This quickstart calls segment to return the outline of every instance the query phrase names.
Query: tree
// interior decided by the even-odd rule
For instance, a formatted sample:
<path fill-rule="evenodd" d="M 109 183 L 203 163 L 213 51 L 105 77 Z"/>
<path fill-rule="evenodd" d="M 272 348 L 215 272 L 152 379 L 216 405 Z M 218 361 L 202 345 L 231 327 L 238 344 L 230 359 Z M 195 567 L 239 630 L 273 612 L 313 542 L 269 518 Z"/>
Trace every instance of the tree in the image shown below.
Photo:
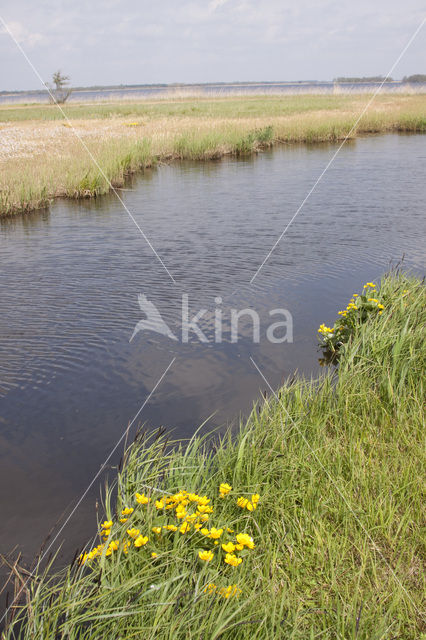
<path fill-rule="evenodd" d="M 71 89 L 68 85 L 69 81 L 69 77 L 62 74 L 60 70 L 59 70 L 52 74 L 53 88 L 47 85 L 50 91 L 50 97 L 52 102 L 61 104 L 65 102 L 71 93 Z"/>

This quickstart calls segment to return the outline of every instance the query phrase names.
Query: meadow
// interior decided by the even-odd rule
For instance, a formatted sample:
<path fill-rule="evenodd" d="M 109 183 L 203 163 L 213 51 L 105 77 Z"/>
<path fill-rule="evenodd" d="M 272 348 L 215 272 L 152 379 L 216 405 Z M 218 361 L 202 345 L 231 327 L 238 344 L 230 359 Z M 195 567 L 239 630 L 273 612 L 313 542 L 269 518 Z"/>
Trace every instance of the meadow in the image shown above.
<path fill-rule="evenodd" d="M 276 144 L 335 143 L 349 137 L 390 132 L 426 132 L 426 95 L 390 95 L 382 94 L 377 96 L 353 130 L 353 126 L 370 98 L 365 95 L 312 95 L 176 98 L 126 102 L 66 104 L 60 109 L 54 105 L 0 105 L 0 215 L 12 215 L 48 206 L 54 198 L 63 197 L 73 198 L 94 197 L 125 186 L 126 178 L 133 173 L 161 163 L 176 160 L 212 160 L 227 155 L 241 155 L 255 153 Z"/>
<path fill-rule="evenodd" d="M 4 639 L 73 639 L 106 638 L 187 639 L 323 638 L 337 640 L 419 639 L 426 629 L 423 607 L 425 557 L 422 502 L 424 449 L 424 389 L 426 294 L 421 280 L 396 271 L 384 277 L 379 286 L 369 282 L 340 314 L 334 327 L 319 327 L 325 345 L 338 350 L 338 368 L 326 367 L 320 379 L 290 381 L 274 393 L 263 380 L 267 399 L 256 405 L 247 421 L 224 435 L 195 436 L 187 443 L 173 443 L 163 434 L 139 433 L 134 443 L 127 449 L 112 486 L 106 486 L 95 539 L 76 554 L 74 563 L 59 572 L 36 565 L 24 573 L 15 567 L 21 600 L 10 611 Z M 337 342 L 332 340 L 338 330 L 345 334 Z"/>

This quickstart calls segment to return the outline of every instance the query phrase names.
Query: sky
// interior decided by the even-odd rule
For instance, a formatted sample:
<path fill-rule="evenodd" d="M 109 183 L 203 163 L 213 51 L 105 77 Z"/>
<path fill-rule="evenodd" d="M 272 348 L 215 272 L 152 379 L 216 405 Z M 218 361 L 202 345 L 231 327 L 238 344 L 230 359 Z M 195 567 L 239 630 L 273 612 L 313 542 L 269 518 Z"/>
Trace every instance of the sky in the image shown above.
<path fill-rule="evenodd" d="M 43 80 L 50 81 L 53 72 L 59 69 L 70 77 L 73 86 L 126 84 L 301 80 L 329 80 L 339 76 L 386 75 L 426 15 L 424 0 L 284 0 L 102 0 L 66 0 L 1 0 L 0 5 L 0 90 L 39 89 L 42 83 L 1 22 L 4 21 Z M 422 29 L 391 75 L 397 79 L 416 73 L 426 73 L 426 24 Z"/>

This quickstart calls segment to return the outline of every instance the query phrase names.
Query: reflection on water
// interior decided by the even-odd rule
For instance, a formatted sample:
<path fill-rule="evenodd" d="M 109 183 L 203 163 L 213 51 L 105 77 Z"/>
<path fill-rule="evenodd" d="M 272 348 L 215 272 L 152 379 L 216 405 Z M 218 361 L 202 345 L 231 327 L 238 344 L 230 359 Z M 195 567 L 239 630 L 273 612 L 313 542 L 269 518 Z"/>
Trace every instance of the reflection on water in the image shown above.
<path fill-rule="evenodd" d="M 273 385 L 278 385 L 296 370 L 310 376 L 318 373 L 317 328 L 321 322 L 332 323 L 338 311 L 363 282 L 378 276 L 405 253 L 407 265 L 420 272 L 423 267 L 425 138 L 420 136 L 389 136 L 356 140 L 344 148 L 252 285 L 250 279 L 334 152 L 335 146 L 287 147 L 250 158 L 163 166 L 132 181 L 133 191 L 122 193 L 127 205 L 177 281 L 174 285 L 113 195 L 93 201 L 57 202 L 50 211 L 1 221 L 0 244 L 0 500 L 2 505 L 1 552 L 9 551 L 16 543 L 30 556 L 59 516 L 77 499 L 174 356 L 176 361 L 139 418 L 150 427 L 164 426 L 181 438 L 188 437 L 208 417 L 206 429 L 223 424 L 248 410 L 265 386 L 248 358 L 252 355 Z M 214 312 L 219 295 L 225 321 L 231 308 L 253 308 L 260 314 L 263 337 L 270 308 L 288 308 L 294 319 L 294 344 L 272 345 L 264 339 L 253 345 L 248 325 L 237 344 L 231 343 L 225 330 L 223 343 L 214 344 Z M 202 344 L 194 337 L 187 345 L 154 333 L 141 332 L 129 343 L 135 325 L 141 318 L 137 294 L 146 294 L 174 332 L 179 333 L 182 293 L 188 294 L 190 310 L 208 309 L 200 325 L 209 342 Z M 94 526 L 94 496 L 98 495 L 98 486 L 67 526 L 63 556 L 70 557 L 76 544 L 89 536 Z"/>

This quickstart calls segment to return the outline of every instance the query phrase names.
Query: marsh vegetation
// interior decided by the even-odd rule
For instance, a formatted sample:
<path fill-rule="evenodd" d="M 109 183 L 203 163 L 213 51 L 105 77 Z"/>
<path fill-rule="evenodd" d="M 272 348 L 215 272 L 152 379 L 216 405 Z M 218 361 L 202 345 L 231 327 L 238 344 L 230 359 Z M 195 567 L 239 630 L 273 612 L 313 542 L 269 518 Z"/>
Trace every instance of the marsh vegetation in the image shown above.
<path fill-rule="evenodd" d="M 400 96 L 378 95 L 354 129 L 354 125 L 366 104 L 367 96 L 329 95 L 269 96 L 161 100 L 123 103 L 67 104 L 59 108 L 55 105 L 0 106 L 0 134 L 3 143 L 0 155 L 0 215 L 10 215 L 47 206 L 54 197 L 93 197 L 123 186 L 128 175 L 159 163 L 180 159 L 207 160 L 233 154 L 237 155 L 255 153 L 274 144 L 287 144 L 335 142 L 360 135 L 390 132 L 424 132 L 426 128 L 426 97 L 421 95 Z"/>

